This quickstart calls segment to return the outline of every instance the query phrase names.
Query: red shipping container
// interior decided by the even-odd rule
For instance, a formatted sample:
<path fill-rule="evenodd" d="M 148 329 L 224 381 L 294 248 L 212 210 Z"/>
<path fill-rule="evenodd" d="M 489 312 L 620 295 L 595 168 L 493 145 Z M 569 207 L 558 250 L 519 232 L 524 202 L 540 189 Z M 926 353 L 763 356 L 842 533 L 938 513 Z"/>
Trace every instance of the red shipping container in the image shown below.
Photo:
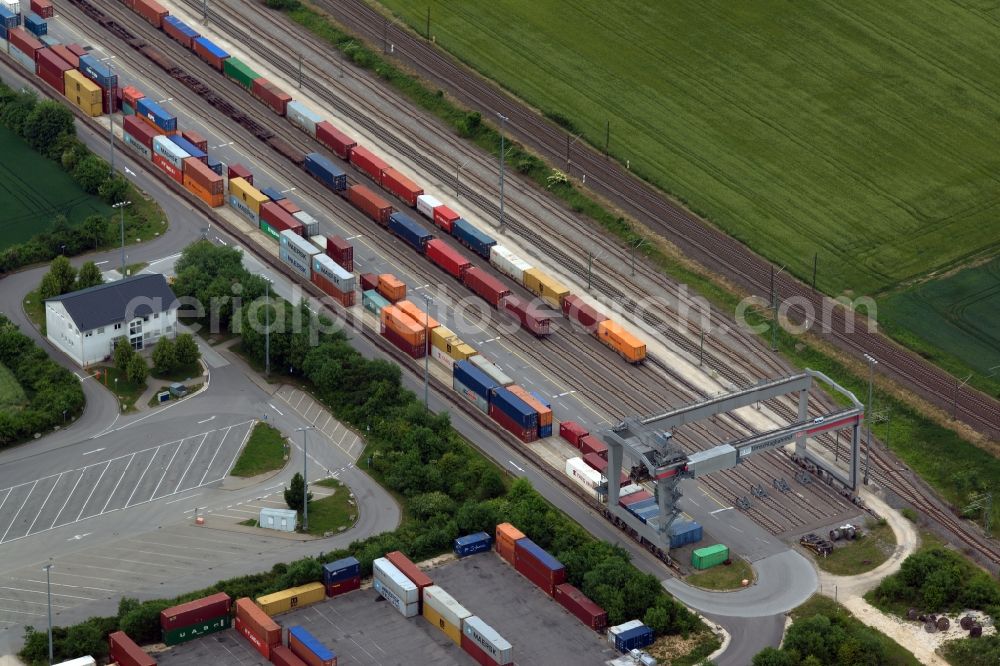
<path fill-rule="evenodd" d="M 224 184 L 222 178 L 200 160 L 193 158 L 188 158 L 183 161 L 184 167 L 184 173 L 185 177 L 189 177 L 200 185 L 210 194 L 224 194 Z"/>
<path fill-rule="evenodd" d="M 653 498 L 655 496 L 647 491 L 643 490 L 631 494 L 619 499 L 619 505 L 624 507 Z"/>
<path fill-rule="evenodd" d="M 606 476 L 607 477 L 608 461 L 595 453 L 588 453 L 582 456 L 584 462 L 597 471 Z M 619 481 L 620 485 L 627 485 L 630 481 L 630 477 L 624 472 L 620 473 Z"/>
<path fill-rule="evenodd" d="M 334 583 L 326 584 L 326 594 L 330 597 L 341 595 L 360 588 L 361 580 L 360 576 L 356 576 L 356 577 Z"/>
<path fill-rule="evenodd" d="M 231 597 L 222 591 L 213 595 L 165 609 L 160 614 L 160 624 L 162 629 L 167 630 L 191 625 L 220 617 L 229 614 L 232 602 Z"/>
<path fill-rule="evenodd" d="M 152 156 L 152 162 L 174 180 L 183 185 L 183 173 L 161 155 L 154 153 Z"/>
<path fill-rule="evenodd" d="M 580 445 L 580 439 L 590 433 L 582 426 L 574 421 L 564 421 L 560 423 L 559 433 L 561 437 L 578 449 Z"/>
<path fill-rule="evenodd" d="M 325 120 L 316 124 L 316 138 L 330 149 L 335 154 L 342 159 L 348 160 L 351 152 L 357 143 Z"/>
<path fill-rule="evenodd" d="M 123 119 L 123 131 L 131 136 L 151 150 L 153 138 L 160 134 L 148 124 L 133 116 L 125 116 Z"/>
<path fill-rule="evenodd" d="M 379 275 L 372 273 L 364 273 L 360 275 L 361 291 L 377 290 L 379 282 Z"/>
<path fill-rule="evenodd" d="M 108 114 L 118 110 L 116 102 L 120 97 L 117 86 L 110 88 L 102 86 L 94 82 L 97 85 L 102 89 L 102 107 L 103 113 Z"/>
<path fill-rule="evenodd" d="M 510 289 L 497 279 L 491 276 L 483 270 L 474 266 L 467 269 L 463 274 L 461 279 L 464 284 L 495 308 L 499 306 L 500 301 L 506 296 L 510 295 Z"/>
<path fill-rule="evenodd" d="M 424 193 L 423 189 L 410 179 L 392 167 L 383 170 L 381 184 L 383 188 L 391 192 L 405 202 L 411 207 L 415 207 L 417 198 Z"/>
<path fill-rule="evenodd" d="M 284 210 L 290 214 L 294 216 L 295 213 L 301 212 L 301 208 L 296 205 L 295 203 L 288 199 L 283 199 L 275 202 Z"/>
<path fill-rule="evenodd" d="M 270 661 L 277 666 L 308 666 L 288 648 L 282 645 L 277 645 L 271 649 Z"/>
<path fill-rule="evenodd" d="M 208 141 L 200 134 L 192 130 L 183 130 L 181 133 L 182 137 L 203 151 L 207 153 L 208 149 Z"/>
<path fill-rule="evenodd" d="M 354 305 L 355 301 L 355 291 L 343 292 L 329 280 L 317 271 L 311 271 L 311 281 L 325 293 L 346 308 Z"/>
<path fill-rule="evenodd" d="M 308 666 L 337 666 L 337 658 L 335 655 L 330 659 L 323 660 L 304 644 L 293 634 L 289 631 L 288 638 L 288 648 Z"/>
<path fill-rule="evenodd" d="M 249 625 L 237 616 L 235 619 L 235 629 L 246 638 L 265 659 L 269 659 L 271 652 L 271 646 L 253 632 Z"/>
<path fill-rule="evenodd" d="M 555 569 L 551 569 L 538 559 L 531 551 L 524 547 L 525 539 L 515 543 L 515 569 L 545 591 L 550 596 L 554 595 L 555 587 L 565 582 L 565 567 L 560 567 Z"/>
<path fill-rule="evenodd" d="M 273 201 L 269 201 L 260 205 L 260 219 L 266 222 L 279 232 L 287 230 L 291 230 L 304 237 L 305 233 L 305 228 L 303 224 Z"/>
<path fill-rule="evenodd" d="M 87 54 L 87 51 L 80 44 L 72 43 L 65 46 L 70 50 L 70 51 L 79 57 Z"/>
<path fill-rule="evenodd" d="M 232 164 L 228 166 L 228 172 L 227 176 L 230 180 L 234 178 L 243 178 L 248 184 L 253 185 L 253 176 L 247 167 L 240 164 Z"/>
<path fill-rule="evenodd" d="M 169 36 L 179 42 L 186 48 L 190 50 L 194 45 L 194 40 L 200 35 L 188 35 L 179 30 L 175 25 L 170 22 L 162 22 L 161 18 L 163 31 Z"/>
<path fill-rule="evenodd" d="M 124 4 L 141 16 L 154 27 L 159 28 L 162 26 L 163 19 L 169 14 L 168 10 L 158 3 L 153 0 L 124 0 Z"/>
<path fill-rule="evenodd" d="M 606 460 L 608 456 L 608 446 L 594 436 L 588 434 L 580 439 L 580 450 L 583 455 L 593 453 Z"/>
<path fill-rule="evenodd" d="M 392 208 L 390 204 L 366 187 L 361 185 L 355 185 L 347 188 L 347 197 L 349 201 L 363 212 L 369 217 L 383 226 L 387 226 L 392 212 Z"/>
<path fill-rule="evenodd" d="M 355 146 L 350 152 L 350 162 L 367 174 L 371 178 L 380 185 L 382 184 L 382 174 L 383 170 L 389 168 L 388 164 L 376 156 L 369 150 L 360 146 Z"/>
<path fill-rule="evenodd" d="M 237 621 L 244 626 L 244 635 L 253 635 L 260 644 L 269 648 L 282 643 L 282 628 L 249 598 L 244 597 L 236 600 L 235 604 Z M 267 658 L 267 654 L 261 652 Z"/>
<path fill-rule="evenodd" d="M 267 104 L 277 115 L 285 116 L 288 102 L 292 101 L 292 97 L 276 85 L 261 77 L 254 80 L 252 84 L 251 91 L 253 95 Z"/>
<path fill-rule="evenodd" d="M 46 69 L 37 70 L 37 76 L 61 94 L 65 94 L 65 80 L 63 75 L 56 73 L 54 73 Z"/>
<path fill-rule="evenodd" d="M 550 319 L 542 314 L 532 304 L 510 293 L 502 299 L 502 309 L 515 317 L 525 329 L 538 337 L 550 334 Z"/>
<path fill-rule="evenodd" d="M 10 44 L 28 56 L 35 60 L 37 52 L 45 46 L 31 34 L 21 28 L 13 28 L 8 31 L 8 39 Z"/>
<path fill-rule="evenodd" d="M 54 49 L 48 48 L 44 48 L 37 52 L 36 63 L 36 73 L 45 70 L 50 73 L 62 76 L 64 72 L 74 68 L 71 64 L 61 57 Z"/>
<path fill-rule="evenodd" d="M 526 428 L 518 423 L 503 411 L 499 409 L 492 403 L 489 408 L 489 416 L 504 428 L 516 436 L 522 442 L 529 443 L 537 440 L 538 436 L 538 427 Z"/>
<path fill-rule="evenodd" d="M 66 46 L 61 44 L 57 44 L 50 47 L 52 51 L 71 66 L 74 69 L 79 67 L 79 57 Z"/>
<path fill-rule="evenodd" d="M 597 328 L 599 323 L 608 319 L 607 317 L 592 307 L 583 302 L 581 298 L 572 294 L 565 297 L 562 303 L 562 313 L 572 321 L 580 325 L 590 334 L 596 334 Z"/>
<path fill-rule="evenodd" d="M 567 582 L 555 587 L 554 599 L 587 626 L 597 631 L 603 631 L 607 626 L 607 615 L 606 611 L 588 598 L 576 588 Z"/>
<path fill-rule="evenodd" d="M 415 359 L 422 358 L 426 353 L 426 343 L 417 344 L 415 345 L 407 341 L 392 329 L 380 325 L 381 334 L 395 346 L 408 355 Z"/>
<path fill-rule="evenodd" d="M 349 272 L 353 272 L 354 268 L 353 253 L 353 246 L 340 236 L 335 235 L 327 237 L 326 254 L 339 265 Z"/>
<path fill-rule="evenodd" d="M 121 630 L 108 635 L 109 647 L 109 655 L 112 661 L 116 662 L 120 666 L 156 666 L 155 660 L 145 652 Z"/>
<path fill-rule="evenodd" d="M 433 580 L 400 551 L 392 551 L 385 555 L 386 559 L 400 570 L 418 589 L 421 601 L 423 596 L 423 589 L 433 585 Z"/>
<path fill-rule="evenodd" d="M 440 267 L 453 276 L 460 279 L 463 273 L 472 265 L 470 261 L 459 252 L 440 239 L 432 239 L 426 243 L 425 254 L 430 261 Z"/>
<path fill-rule="evenodd" d="M 38 15 L 39 17 L 47 19 L 54 17 L 54 8 L 51 0 L 31 0 L 30 5 L 31 11 Z"/>
<path fill-rule="evenodd" d="M 461 638 L 461 648 L 468 654 L 481 666 L 511 666 L 508 664 L 499 664 L 463 632 Z"/>
<path fill-rule="evenodd" d="M 461 218 L 460 216 L 447 206 L 441 205 L 433 209 L 433 220 L 434 224 L 449 234 L 451 233 L 454 222 Z"/>
<path fill-rule="evenodd" d="M 125 103 L 129 104 L 134 110 L 137 104 L 137 102 L 145 97 L 143 93 L 133 86 L 126 86 L 121 89 L 121 100 Z"/>
<path fill-rule="evenodd" d="M 225 58 L 221 58 L 206 49 L 200 41 L 195 40 L 193 50 L 203 60 L 218 70 L 222 72 Z"/>

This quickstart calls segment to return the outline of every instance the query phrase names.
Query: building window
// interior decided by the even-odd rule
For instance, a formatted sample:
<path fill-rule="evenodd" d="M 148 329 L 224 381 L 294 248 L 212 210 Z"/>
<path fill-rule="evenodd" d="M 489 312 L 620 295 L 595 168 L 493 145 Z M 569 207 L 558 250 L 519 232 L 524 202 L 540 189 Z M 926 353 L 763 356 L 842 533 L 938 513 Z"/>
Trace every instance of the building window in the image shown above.
<path fill-rule="evenodd" d="M 105 331 L 104 327 L 101 327 L 97 329 L 97 334 L 100 335 L 104 333 Z"/>
<path fill-rule="evenodd" d="M 85 337 L 92 337 L 93 333 L 92 331 L 89 331 L 85 333 Z"/>
<path fill-rule="evenodd" d="M 153 315 L 153 319 L 157 319 L 159 318 L 159 314 L 158 313 L 154 313 Z"/>
<path fill-rule="evenodd" d="M 131 339 L 131 345 L 134 350 L 139 351 L 143 349 L 143 341 L 142 336 Z"/>
<path fill-rule="evenodd" d="M 165 332 L 169 334 L 170 332 L 171 334 L 173 330 L 173 326 L 171 325 L 167 325 L 165 328 Z"/>
<path fill-rule="evenodd" d="M 122 323 L 116 323 L 114 326 L 114 330 L 121 330 L 122 326 Z"/>
<path fill-rule="evenodd" d="M 130 323 L 129 332 L 130 337 L 141 334 L 143 330 L 143 324 L 142 320 L 137 319 Z"/>

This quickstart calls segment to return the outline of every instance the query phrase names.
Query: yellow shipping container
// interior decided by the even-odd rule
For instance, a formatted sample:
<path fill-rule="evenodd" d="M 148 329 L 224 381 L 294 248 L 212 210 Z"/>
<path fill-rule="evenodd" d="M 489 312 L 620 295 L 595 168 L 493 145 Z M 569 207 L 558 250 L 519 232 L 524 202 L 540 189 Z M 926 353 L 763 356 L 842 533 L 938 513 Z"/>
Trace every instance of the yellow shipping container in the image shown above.
<path fill-rule="evenodd" d="M 531 268 L 523 272 L 524 287 L 529 291 L 540 297 L 555 308 L 560 309 L 564 298 L 569 295 L 570 291 L 566 286 L 536 268 Z"/>
<path fill-rule="evenodd" d="M 234 196 L 247 205 L 250 210 L 259 215 L 261 204 L 266 203 L 270 199 L 242 178 L 234 178 L 229 180 L 229 194 Z"/>
<path fill-rule="evenodd" d="M 462 632 L 460 628 L 450 623 L 440 614 L 433 609 L 428 604 L 424 603 L 422 613 L 425 619 L 442 631 L 458 645 L 461 645 Z"/>
<path fill-rule="evenodd" d="M 83 104 L 90 106 L 95 102 L 101 103 L 103 93 L 100 87 L 77 70 L 72 69 L 64 72 L 64 78 L 65 92 L 66 96 L 76 103 L 75 97 L 81 99 Z"/>
<path fill-rule="evenodd" d="M 265 613 L 271 616 L 325 600 L 325 588 L 321 583 L 317 582 L 262 596 L 257 598 L 256 602 Z"/>
<path fill-rule="evenodd" d="M 448 350 L 448 341 L 457 336 L 449 329 L 440 325 L 431 330 L 431 345 L 447 353 Z"/>
<path fill-rule="evenodd" d="M 451 349 L 446 351 L 454 360 L 466 360 L 478 353 L 474 348 L 458 339 L 458 344 L 452 344 Z"/>

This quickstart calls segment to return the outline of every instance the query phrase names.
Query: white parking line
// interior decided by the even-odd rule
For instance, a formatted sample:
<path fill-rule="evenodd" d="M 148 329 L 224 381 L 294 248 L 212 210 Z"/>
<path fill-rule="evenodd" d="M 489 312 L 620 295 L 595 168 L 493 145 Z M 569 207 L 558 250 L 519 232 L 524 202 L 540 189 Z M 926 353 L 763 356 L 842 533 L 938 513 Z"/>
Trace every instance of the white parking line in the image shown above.
<path fill-rule="evenodd" d="M 46 595 L 47 593 L 43 591 L 39 591 L 21 588 L 15 588 L 7 586 L 0 586 L 0 589 L 29 593 L 33 594 Z M 88 600 L 95 600 L 95 598 L 72 595 L 53 592 L 50 596 L 57 597 L 61 597 Z"/>
<path fill-rule="evenodd" d="M 19 514 L 26 504 L 38 481 L 35 481 L 32 486 L 29 492 L 21 506 L 15 514 L 9 526 L 0 539 L 0 543 L 3 543 L 9 531 L 16 521 Z"/>
<path fill-rule="evenodd" d="M 231 461 L 228 466 L 224 469 L 223 476 L 219 480 L 224 479 L 226 475 L 228 475 L 229 470 L 233 467 L 239 454 L 243 449 L 252 432 L 252 428 L 249 428 L 244 438 L 239 447 L 237 447 L 236 451 Z M 221 448 L 221 442 L 220 444 L 220 450 Z"/>
<path fill-rule="evenodd" d="M 0 612 L 14 613 L 16 614 L 42 617 L 46 616 L 42 613 L 35 613 L 31 612 L 14 610 L 12 609 L 0 608 Z"/>
<path fill-rule="evenodd" d="M 191 457 L 188 465 L 175 488 L 174 493 L 175 495 L 179 491 L 184 479 L 191 468 L 207 438 L 208 432 L 203 437 L 203 438 L 195 452 Z"/>
<path fill-rule="evenodd" d="M 109 466 L 111 461 L 110 460 L 105 463 L 105 467 L 98 479 L 96 483 L 94 484 L 90 493 L 85 501 L 82 505 L 79 513 L 77 519 L 72 522 L 77 522 L 81 519 L 82 514 L 100 483 Z"/>
<path fill-rule="evenodd" d="M 44 509 L 54 490 L 65 473 L 60 473 L 56 481 L 50 489 L 50 490 L 42 504 L 39 508 L 38 512 L 33 520 L 26 533 L 26 534 L 30 534 L 38 518 L 41 514 Z"/>
<path fill-rule="evenodd" d="M 0 597 L 0 601 L 9 601 L 16 602 L 20 604 L 29 604 L 36 605 L 47 606 L 48 601 L 30 601 L 19 599 L 14 598 Z M 63 604 L 59 604 L 53 603 L 52 606 L 56 608 L 69 608 L 69 606 Z"/>
<path fill-rule="evenodd" d="M 164 471 L 160 478 L 150 497 L 151 500 L 155 498 L 158 490 L 170 468 L 180 449 L 186 440 L 186 438 L 178 444 L 178 445 L 168 464 L 164 469 Z"/>
<path fill-rule="evenodd" d="M 204 485 L 205 479 L 215 460 L 218 454 L 221 450 L 221 441 L 220 444 L 217 448 L 205 470 L 201 479 L 198 486 Z M 232 427 L 236 427 L 231 425 L 230 430 Z M 223 442 L 225 438 L 224 436 Z M 227 433 L 228 435 L 228 428 Z"/>
<path fill-rule="evenodd" d="M 88 589 L 106 592 L 115 592 L 116 590 L 105 588 L 94 587 L 90 586 L 74 585 L 51 582 L 49 585 L 73 588 Z M 46 581 L 35 580 L 31 579 L 19 579 L 11 578 L 14 580 L 22 580 L 26 582 L 36 583 L 45 585 Z"/>
<path fill-rule="evenodd" d="M 6 493 L 2 502 L 0 502 L 0 511 L 2 511 L 3 507 L 7 500 L 9 496 L 12 492 L 13 488 L 9 488 Z"/>
<path fill-rule="evenodd" d="M 135 494 L 141 485 L 146 473 L 147 473 L 156 457 L 159 447 L 157 447 L 150 459 L 146 467 L 137 481 L 124 506 L 128 508 Z"/>
<path fill-rule="evenodd" d="M 58 519 L 61 514 L 65 509 L 68 504 L 69 500 L 73 497 L 78 486 L 84 475 L 84 473 L 81 473 L 73 487 L 70 493 L 68 494 L 64 503 L 54 518 L 52 523 L 49 528 L 50 529 L 54 527 Z"/>
<path fill-rule="evenodd" d="M 122 481 L 126 475 L 132 461 L 136 454 L 133 453 L 129 458 L 129 459 L 121 473 L 121 475 L 116 483 L 105 504 L 99 513 L 99 515 L 104 514 L 107 509 L 108 504 L 109 505 Z"/>
<path fill-rule="evenodd" d="M 168 505 L 177 502 L 188 500 L 201 495 L 201 493 L 197 493 L 197 494 L 185 497 L 172 500 L 164 503 Z"/>

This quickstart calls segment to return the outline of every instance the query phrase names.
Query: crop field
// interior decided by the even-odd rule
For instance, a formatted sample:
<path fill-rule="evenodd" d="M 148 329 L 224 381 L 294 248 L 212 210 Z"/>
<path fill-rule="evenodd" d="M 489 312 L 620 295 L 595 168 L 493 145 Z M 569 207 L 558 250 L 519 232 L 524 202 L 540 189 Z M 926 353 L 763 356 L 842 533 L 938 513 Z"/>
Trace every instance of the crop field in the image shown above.
<path fill-rule="evenodd" d="M 979 375 L 997 377 L 1000 373 L 1000 257 L 985 264 L 963 270 L 944 278 L 927 282 L 884 299 L 879 304 L 879 318 L 886 321 L 895 328 L 905 328 L 926 343 L 958 358 Z"/>
<path fill-rule="evenodd" d="M 55 217 L 60 213 L 66 216 L 71 224 L 76 224 L 93 214 L 110 215 L 111 209 L 98 198 L 87 194 L 55 163 L 38 154 L 19 137 L 5 128 L 0 127 L 0 212 L 0 249 L 25 241 L 35 235 L 52 227 Z"/>
<path fill-rule="evenodd" d="M 10 370 L 5 366 L 0 363 L 0 413 L 10 410 L 24 404 L 27 399 L 25 394 L 22 388 Z"/>
<path fill-rule="evenodd" d="M 604 149 L 606 122 L 610 121 L 610 153 L 736 237 L 794 273 L 811 280 L 814 253 L 818 255 L 818 287 L 829 293 L 873 294 L 934 269 L 955 266 L 1000 250 L 1000 152 L 996 148 L 1000 77 L 1000 6 L 982 0 L 870 2 L 855 0 L 810 3 L 764 0 L 742 4 L 724 0 L 526 2 L 522 0 L 453 3 L 446 0 L 379 0 L 423 35 L 430 7 L 430 31 L 436 43 L 554 118 L 559 116 L 594 145 Z"/>

